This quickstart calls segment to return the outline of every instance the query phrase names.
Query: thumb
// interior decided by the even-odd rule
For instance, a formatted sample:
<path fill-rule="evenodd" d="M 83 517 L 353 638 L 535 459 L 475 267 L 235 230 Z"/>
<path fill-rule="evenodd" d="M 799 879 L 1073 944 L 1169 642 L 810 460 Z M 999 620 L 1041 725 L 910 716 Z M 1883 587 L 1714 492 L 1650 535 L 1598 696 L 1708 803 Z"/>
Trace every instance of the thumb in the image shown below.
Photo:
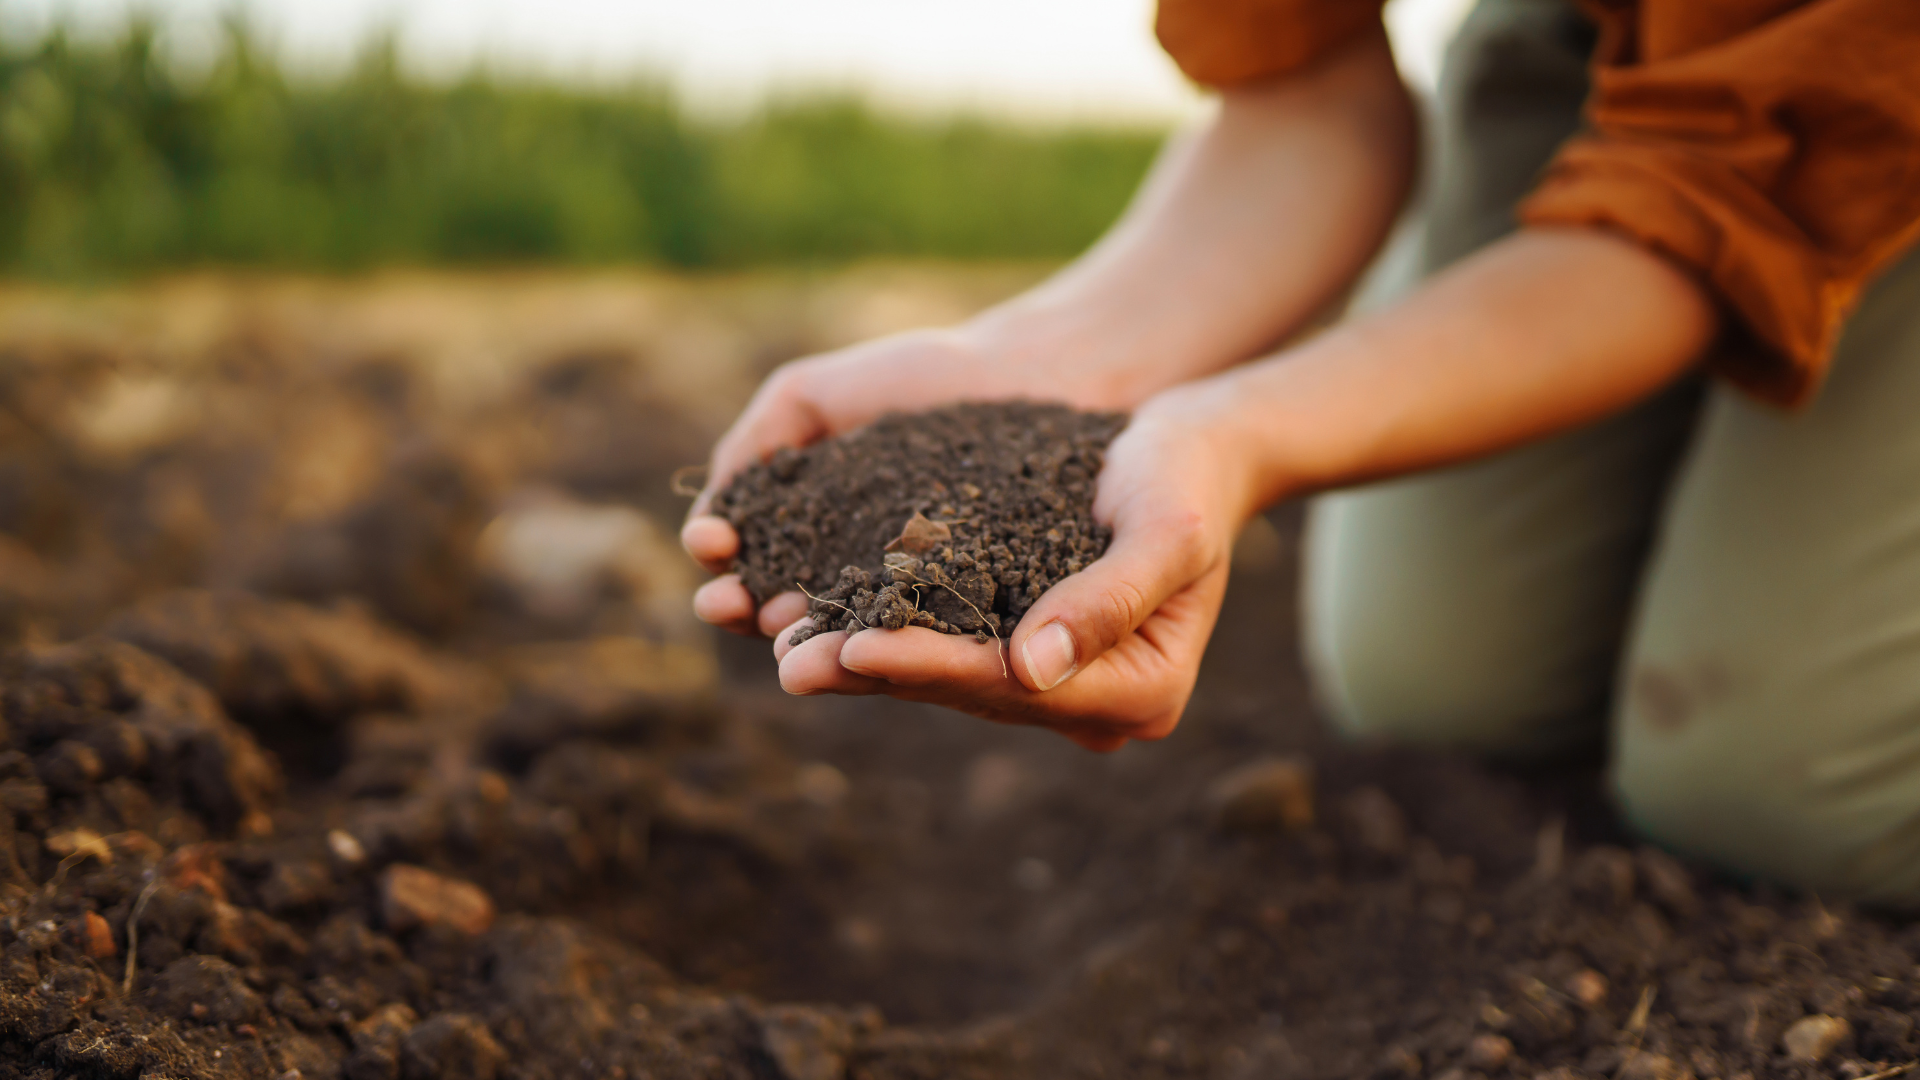
<path fill-rule="evenodd" d="M 1171 509 L 1118 530 L 1107 552 L 1090 566 L 1051 587 L 1023 617 L 1009 645 L 1020 680 L 1032 691 L 1048 691 L 1073 677 L 1133 632 L 1167 600 L 1210 570 L 1218 555 L 1209 551 L 1202 516 L 1192 509 Z"/>
<path fill-rule="evenodd" d="M 830 426 L 805 389 L 807 366 L 803 363 L 792 363 L 777 370 L 765 379 L 743 411 L 717 443 L 710 457 L 707 480 L 689 511 L 689 520 L 712 514 L 711 505 L 715 497 L 739 471 L 773 453 L 778 448 L 804 446 L 830 433 Z"/>

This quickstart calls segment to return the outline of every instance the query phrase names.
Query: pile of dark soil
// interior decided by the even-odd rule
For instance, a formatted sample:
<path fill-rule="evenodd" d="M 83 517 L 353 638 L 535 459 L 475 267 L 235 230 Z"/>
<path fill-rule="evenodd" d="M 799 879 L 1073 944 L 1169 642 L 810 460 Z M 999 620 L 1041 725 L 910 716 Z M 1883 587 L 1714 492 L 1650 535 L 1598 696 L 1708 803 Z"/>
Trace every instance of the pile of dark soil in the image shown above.
<path fill-rule="evenodd" d="M 714 511 L 732 522 L 742 538 L 736 568 L 756 601 L 799 587 L 811 597 L 812 627 L 795 632 L 794 643 L 825 631 L 918 626 L 985 639 L 1009 633 L 1038 597 L 1053 584 L 1101 556 L 1111 533 L 1091 517 L 1095 482 L 1107 446 L 1127 422 L 1123 414 L 1077 412 L 1061 406 L 1018 403 L 958 405 L 918 414 L 888 414 L 869 426 L 801 450 L 781 450 L 769 461 L 743 470 L 715 500 Z"/>

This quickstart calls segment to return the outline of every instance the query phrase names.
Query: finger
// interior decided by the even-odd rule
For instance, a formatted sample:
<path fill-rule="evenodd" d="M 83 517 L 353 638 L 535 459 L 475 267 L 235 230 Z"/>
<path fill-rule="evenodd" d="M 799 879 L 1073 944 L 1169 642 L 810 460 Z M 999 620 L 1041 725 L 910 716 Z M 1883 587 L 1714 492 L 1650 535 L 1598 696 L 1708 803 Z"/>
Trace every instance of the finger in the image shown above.
<path fill-rule="evenodd" d="M 840 654 L 849 637 L 845 631 L 836 631 L 814 637 L 787 652 L 780 661 L 779 672 L 782 688 L 791 694 L 806 696 L 829 693 L 848 695 L 870 695 L 886 693 L 887 685 L 884 681 L 857 674 L 845 668 L 840 661 Z"/>
<path fill-rule="evenodd" d="M 1101 716 L 1100 699 L 1115 697 L 1132 702 L 1140 697 L 1141 686 L 1119 684 L 1138 675 L 1130 669 L 1121 680 L 1106 671 L 1059 695 L 1036 695 L 1010 675 L 1003 648 L 996 642 L 983 645 L 965 636 L 942 634 L 929 629 L 910 627 L 902 630 L 854 635 L 841 650 L 841 665 L 856 673 L 883 680 L 891 696 L 950 707 L 996 722 L 1050 728 L 1089 750 L 1106 752 L 1125 744 L 1129 736 L 1115 729 L 1117 723 L 1132 731 L 1132 721 L 1113 712 Z"/>
<path fill-rule="evenodd" d="M 1079 727 L 1070 713 L 1060 713 L 1050 707 L 1056 703 L 1030 691 L 1013 678 L 1004 663 L 1005 652 L 998 642 L 983 645 L 966 636 L 942 634 L 927 628 L 911 627 L 891 631 L 865 632 L 853 636 L 842 650 L 840 661 L 848 670 L 884 683 L 886 693 L 900 699 L 944 706 L 999 723 L 1062 728 Z"/>
<path fill-rule="evenodd" d="M 894 631 L 856 634 L 842 651 L 841 663 L 852 671 L 880 679 L 902 688 L 938 688 L 985 702 L 1024 695 L 1024 689 L 1010 678 L 999 641 L 981 644 L 969 636 L 945 634 L 923 627 L 909 627 Z"/>
<path fill-rule="evenodd" d="M 841 663 L 856 673 L 886 680 L 892 696 L 946 706 L 999 722 L 1049 727 L 1091 749 L 1116 749 L 1115 737 L 1150 740 L 1166 737 L 1178 723 L 1215 618 L 1226 577 L 1223 566 L 1168 599 L 1141 628 L 1096 660 L 1076 679 L 1043 694 L 1031 690 L 1001 667 L 1002 652 L 965 638 L 917 628 L 854 635 L 842 652 Z"/>
<path fill-rule="evenodd" d="M 693 598 L 693 608 L 696 616 L 705 622 L 747 636 L 758 635 L 753 600 L 737 574 L 727 574 L 708 582 L 696 591 Z"/>
<path fill-rule="evenodd" d="M 791 623 L 772 635 L 773 641 L 773 654 L 777 664 L 796 646 L 792 644 L 793 635 L 798 631 L 813 625 L 812 617 L 804 617 Z"/>
<path fill-rule="evenodd" d="M 1130 740 L 1125 736 L 1088 728 L 1056 727 L 1058 733 L 1085 749 L 1098 753 L 1110 753 L 1126 745 Z"/>
<path fill-rule="evenodd" d="M 705 514 L 712 498 L 739 470 L 762 459 L 779 447 L 807 445 L 828 433 L 826 421 L 801 390 L 802 368 L 789 366 L 776 371 L 763 382 L 741 414 L 716 445 L 712 455 L 707 484 L 693 506 L 693 514 Z"/>
<path fill-rule="evenodd" d="M 1208 557 L 1203 541 L 1201 516 L 1191 510 L 1176 509 L 1160 512 L 1116 532 L 1112 545 L 1102 558 L 1051 587 L 1022 618 L 1012 640 L 1012 668 L 1024 684 L 1035 691 L 1050 691 L 1078 674 L 1140 627 L 1166 600 L 1209 571 L 1216 556 Z"/>
<path fill-rule="evenodd" d="M 807 615 L 810 603 L 803 593 L 788 591 L 771 598 L 760 608 L 757 618 L 758 631 L 765 636 L 773 637 Z"/>
<path fill-rule="evenodd" d="M 1228 576 L 1224 563 L 1163 602 L 1143 624 L 1070 681 L 1047 692 L 1029 695 L 1034 702 L 1065 721 L 1049 724 L 1071 736 L 1071 729 L 1103 735 L 1121 734 L 1132 740 L 1153 741 L 1166 737 L 1175 729 L 1190 697 L 1201 660 L 1216 621 Z"/>
<path fill-rule="evenodd" d="M 680 537 L 684 548 L 692 558 L 711 573 L 723 573 L 728 569 L 739 550 L 739 536 L 729 521 L 715 515 L 703 514 L 688 519 L 681 530 Z"/>

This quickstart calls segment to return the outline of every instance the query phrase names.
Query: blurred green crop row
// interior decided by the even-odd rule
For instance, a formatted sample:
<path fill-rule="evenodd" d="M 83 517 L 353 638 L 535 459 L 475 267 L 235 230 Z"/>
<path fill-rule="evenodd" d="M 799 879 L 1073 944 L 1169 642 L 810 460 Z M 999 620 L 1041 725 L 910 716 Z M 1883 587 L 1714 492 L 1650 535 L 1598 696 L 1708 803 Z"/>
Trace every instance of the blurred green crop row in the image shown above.
<path fill-rule="evenodd" d="M 697 123 L 659 88 L 584 89 L 476 74 L 442 85 L 415 78 L 398 67 L 391 44 L 371 43 L 348 73 L 324 82 L 292 76 L 240 26 L 230 27 L 217 63 L 189 77 L 161 58 L 152 27 L 135 23 L 111 41 L 81 40 L 58 30 L 35 42 L 0 42 L 0 273 L 70 279 L 203 264 L 337 270 L 387 264 L 644 262 L 685 268 L 832 261 L 869 256 L 1037 259 L 1067 257 L 1090 243 L 1118 213 L 1150 162 L 1161 134 L 1150 130 L 1028 130 L 976 120 L 924 122 L 888 117 L 850 99 L 772 106 L 745 122 Z"/>

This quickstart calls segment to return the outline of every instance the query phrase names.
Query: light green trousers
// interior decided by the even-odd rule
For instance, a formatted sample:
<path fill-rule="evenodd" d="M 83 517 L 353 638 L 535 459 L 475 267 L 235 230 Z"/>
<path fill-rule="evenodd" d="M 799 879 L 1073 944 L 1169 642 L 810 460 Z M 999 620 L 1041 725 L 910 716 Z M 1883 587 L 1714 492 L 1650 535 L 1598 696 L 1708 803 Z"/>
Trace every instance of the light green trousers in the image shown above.
<path fill-rule="evenodd" d="M 1910 255 L 1876 283 L 1844 333 L 1829 383 L 1812 407 L 1790 415 L 1723 387 L 1690 383 L 1605 422 L 1485 461 L 1319 499 L 1309 521 L 1304 609 L 1309 665 L 1326 710 L 1349 732 L 1519 756 L 1551 753 L 1608 733 L 1613 789 L 1629 821 L 1654 840 L 1722 866 L 1833 896 L 1912 906 L 1920 903 L 1920 256 Z M 1442 87 L 1441 141 L 1421 262 L 1430 271 L 1511 230 L 1511 210 L 1558 143 L 1576 127 L 1592 30 L 1559 0 L 1483 0 L 1450 52 Z"/>

